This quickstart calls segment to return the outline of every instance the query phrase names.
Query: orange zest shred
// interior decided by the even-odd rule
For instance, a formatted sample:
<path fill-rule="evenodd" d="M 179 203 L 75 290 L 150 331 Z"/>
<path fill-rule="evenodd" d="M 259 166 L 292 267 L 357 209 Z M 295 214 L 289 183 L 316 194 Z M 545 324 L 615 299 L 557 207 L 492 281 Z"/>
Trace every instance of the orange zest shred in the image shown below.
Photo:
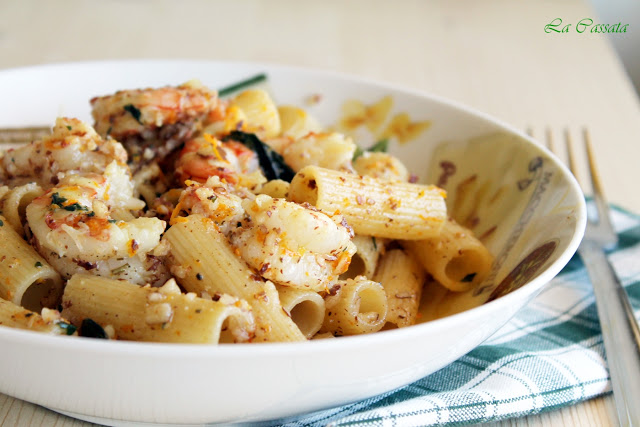
<path fill-rule="evenodd" d="M 335 274 L 341 274 L 347 271 L 349 266 L 351 262 L 351 255 L 346 252 L 342 252 L 338 257 L 338 259 L 333 262 L 333 268 Z"/>
<path fill-rule="evenodd" d="M 210 134 L 204 132 L 203 136 L 205 140 L 211 144 L 214 153 L 217 158 L 221 161 L 227 162 L 227 160 L 221 156 L 219 152 L 217 146 L 218 148 L 219 141 L 214 137 Z"/>
<path fill-rule="evenodd" d="M 224 120 L 224 131 L 229 132 L 236 129 L 239 126 L 244 127 L 242 123 L 242 118 L 240 112 L 241 110 L 237 106 L 233 105 L 227 109 L 227 114 Z"/>
<path fill-rule="evenodd" d="M 131 257 L 135 255 L 137 251 L 137 249 L 136 244 L 134 239 L 130 239 L 132 240 L 129 240 L 127 245 L 128 251 L 129 256 Z"/>
<path fill-rule="evenodd" d="M 182 209 L 182 200 L 180 200 L 172 212 L 169 222 L 171 226 L 178 222 L 177 218 L 179 218 L 178 216 Z"/>

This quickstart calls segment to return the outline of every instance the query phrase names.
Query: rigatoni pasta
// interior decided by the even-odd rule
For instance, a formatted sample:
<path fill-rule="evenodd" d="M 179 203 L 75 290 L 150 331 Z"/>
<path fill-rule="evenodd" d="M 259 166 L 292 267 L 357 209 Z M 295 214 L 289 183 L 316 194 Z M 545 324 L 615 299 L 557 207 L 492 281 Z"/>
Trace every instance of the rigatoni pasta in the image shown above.
<path fill-rule="evenodd" d="M 418 241 L 406 240 L 403 244 L 421 263 L 425 269 L 441 284 L 452 291 L 461 292 L 469 290 L 482 282 L 489 272 L 492 265 L 493 259 L 486 247 L 476 238 L 470 230 L 457 224 L 454 220 L 449 218 L 438 237 Z"/>
<path fill-rule="evenodd" d="M 0 325 L 15 328 L 28 330 L 56 335 L 74 335 L 77 328 L 61 317 L 57 311 L 43 308 L 41 314 L 28 310 L 21 306 L 0 298 Z"/>
<path fill-rule="evenodd" d="M 284 105 L 277 108 L 280 119 L 281 127 L 281 135 L 285 137 L 289 137 L 295 140 L 303 137 L 307 135 L 311 132 L 318 133 L 322 131 L 320 124 L 307 112 L 301 108 L 294 106 Z"/>
<path fill-rule="evenodd" d="M 111 325 L 118 339 L 175 343 L 211 344 L 241 342 L 249 342 L 253 337 L 255 327 L 250 307 L 246 302 L 227 295 L 222 295 L 215 301 L 198 297 L 194 293 L 182 294 L 175 281 L 171 281 L 159 288 L 143 287 L 123 281 L 108 279 L 85 274 L 76 274 L 68 281 L 63 298 L 63 315 L 76 325 L 80 326 L 83 320 L 89 318 L 104 327 Z"/>
<path fill-rule="evenodd" d="M 347 170 L 351 168 L 351 163 L 357 147 L 351 139 L 339 133 L 309 133 L 286 146 L 282 151 L 283 158 L 286 162 L 294 171 L 298 171 L 309 165 L 313 165 L 325 168 L 337 170 Z"/>
<path fill-rule="evenodd" d="M 63 283 L 59 274 L 7 223 L 5 218 L 0 216 L 0 260 L 0 297 L 31 310 L 38 312 L 44 307 L 55 307 L 62 292 Z"/>
<path fill-rule="evenodd" d="M 330 332 L 338 336 L 370 333 L 380 331 L 385 324 L 388 308 L 386 295 L 380 283 L 369 280 L 363 276 L 359 276 L 353 279 L 349 279 L 336 285 L 325 298 L 326 312 L 325 319 L 320 332 Z"/>
<path fill-rule="evenodd" d="M 266 91 L 258 89 L 251 89 L 242 92 L 230 101 L 231 108 L 235 107 L 240 109 L 247 123 L 243 123 L 249 130 L 253 131 L 266 138 L 277 136 L 280 132 L 281 127 L 280 122 L 280 117 L 276 105 Z"/>
<path fill-rule="evenodd" d="M 42 188 L 36 183 L 33 182 L 15 187 L 4 194 L 0 199 L 0 210 L 6 221 L 18 234 L 23 235 L 24 233 L 25 214 L 26 206 L 32 202 L 35 198 L 43 194 Z"/>
<path fill-rule="evenodd" d="M 373 277 L 376 270 L 379 257 L 385 251 L 386 239 L 373 236 L 355 235 L 352 240 L 357 249 L 353 256 L 348 271 L 341 276 L 343 278 L 353 278 L 360 275 L 367 277 Z"/>
<path fill-rule="evenodd" d="M 387 323 L 399 327 L 406 327 L 416 323 L 422 290 L 425 280 L 425 274 L 419 263 L 401 249 L 393 249 L 386 252 L 381 258 L 373 279 L 382 284 L 387 297 L 388 311 L 386 319 Z"/>
<path fill-rule="evenodd" d="M 384 152 L 367 152 L 353 160 L 353 166 L 357 174 L 364 176 L 368 176 L 393 181 L 408 181 L 410 177 L 409 172 L 399 159 Z"/>
<path fill-rule="evenodd" d="M 393 239 L 413 239 L 418 240 L 437 236 L 446 219 L 445 192 L 438 187 L 399 182 L 391 182 L 384 180 L 321 168 L 316 166 L 307 166 L 298 172 L 291 183 L 288 198 L 296 203 L 308 203 L 326 212 L 340 212 L 357 234 L 382 237 Z"/>
<path fill-rule="evenodd" d="M 324 320 L 325 310 L 325 304 L 324 300 L 320 294 L 310 290 L 296 289 L 284 286 L 277 286 L 279 297 L 283 308 L 289 315 L 305 337 L 310 338 L 314 336 L 320 329 Z"/>
<path fill-rule="evenodd" d="M 289 183 L 280 179 L 276 179 L 266 183 L 258 189 L 258 194 L 263 194 L 268 195 L 273 198 L 286 198 L 288 193 L 289 187 Z"/>

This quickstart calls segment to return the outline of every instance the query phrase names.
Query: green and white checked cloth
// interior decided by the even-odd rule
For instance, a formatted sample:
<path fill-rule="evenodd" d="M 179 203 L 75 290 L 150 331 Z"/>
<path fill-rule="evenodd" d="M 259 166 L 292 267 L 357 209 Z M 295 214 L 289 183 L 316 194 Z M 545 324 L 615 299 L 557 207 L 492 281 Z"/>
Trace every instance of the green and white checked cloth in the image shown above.
<path fill-rule="evenodd" d="M 484 422 L 539 413 L 569 405 L 610 392 L 610 386 L 601 333 L 591 285 L 582 261 L 576 254 L 558 276 L 527 306 L 485 343 L 450 365 L 431 375 L 400 389 L 353 404 L 314 413 L 293 419 L 281 420 L 278 424 L 292 427 L 305 425 L 320 426 L 404 426 L 459 425 Z M 619 246 L 608 255 L 620 279 L 626 287 L 637 314 L 640 307 L 640 217 L 614 207 L 612 217 L 620 238 Z"/>

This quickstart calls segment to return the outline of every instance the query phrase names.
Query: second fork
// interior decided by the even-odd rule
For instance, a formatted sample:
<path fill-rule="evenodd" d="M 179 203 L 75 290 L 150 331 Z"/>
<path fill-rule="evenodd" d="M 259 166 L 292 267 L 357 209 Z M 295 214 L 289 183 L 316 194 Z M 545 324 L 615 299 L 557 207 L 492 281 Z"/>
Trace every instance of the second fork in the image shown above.
<path fill-rule="evenodd" d="M 588 131 L 584 128 L 583 136 L 594 203 L 597 210 L 597 218 L 589 217 L 584 238 L 579 247 L 578 252 L 584 263 L 592 283 L 612 385 L 614 399 L 620 424 L 626 426 L 640 425 L 640 349 L 640 328 L 634 314 L 626 292 L 608 259 L 605 251 L 614 247 L 617 243 L 617 236 L 613 228 L 608 207 L 596 167 L 595 158 Z M 577 162 L 570 133 L 565 130 L 565 140 L 569 166 L 576 176 Z M 547 131 L 547 144 L 550 150 L 556 151 L 551 141 L 551 133 Z"/>

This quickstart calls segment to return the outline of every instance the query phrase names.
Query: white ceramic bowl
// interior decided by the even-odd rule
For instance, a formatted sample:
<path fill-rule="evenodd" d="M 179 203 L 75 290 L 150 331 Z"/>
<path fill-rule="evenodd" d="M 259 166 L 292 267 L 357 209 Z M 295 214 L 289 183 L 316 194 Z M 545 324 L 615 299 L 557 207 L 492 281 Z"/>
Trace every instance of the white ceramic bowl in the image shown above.
<path fill-rule="evenodd" d="M 413 121 L 430 120 L 432 126 L 414 141 L 404 144 L 393 143 L 391 148 L 423 182 L 440 183 L 449 192 L 448 205 L 456 219 L 473 225 L 497 259 L 488 287 L 457 297 L 455 315 L 411 327 L 363 336 L 290 344 L 200 346 L 135 343 L 48 336 L 0 327 L 0 392 L 81 418 L 109 424 L 136 422 L 187 424 L 275 419 L 344 404 L 398 388 L 440 369 L 482 343 L 540 291 L 568 261 L 577 248 L 585 227 L 585 208 L 582 194 L 569 172 L 549 152 L 522 133 L 477 111 L 422 93 L 330 73 L 256 64 L 191 61 L 127 61 L 64 64 L 0 71 L 0 126 L 51 124 L 58 115 L 74 116 L 91 122 L 88 99 L 120 89 L 177 84 L 196 77 L 209 87 L 219 87 L 265 71 L 276 102 L 303 106 L 310 95 L 321 94 L 320 102 L 307 108 L 325 125 L 338 121 L 344 100 L 355 99 L 369 105 L 390 94 L 393 100 L 392 115 L 405 111 Z M 494 300 L 481 305 L 493 292 Z"/>

